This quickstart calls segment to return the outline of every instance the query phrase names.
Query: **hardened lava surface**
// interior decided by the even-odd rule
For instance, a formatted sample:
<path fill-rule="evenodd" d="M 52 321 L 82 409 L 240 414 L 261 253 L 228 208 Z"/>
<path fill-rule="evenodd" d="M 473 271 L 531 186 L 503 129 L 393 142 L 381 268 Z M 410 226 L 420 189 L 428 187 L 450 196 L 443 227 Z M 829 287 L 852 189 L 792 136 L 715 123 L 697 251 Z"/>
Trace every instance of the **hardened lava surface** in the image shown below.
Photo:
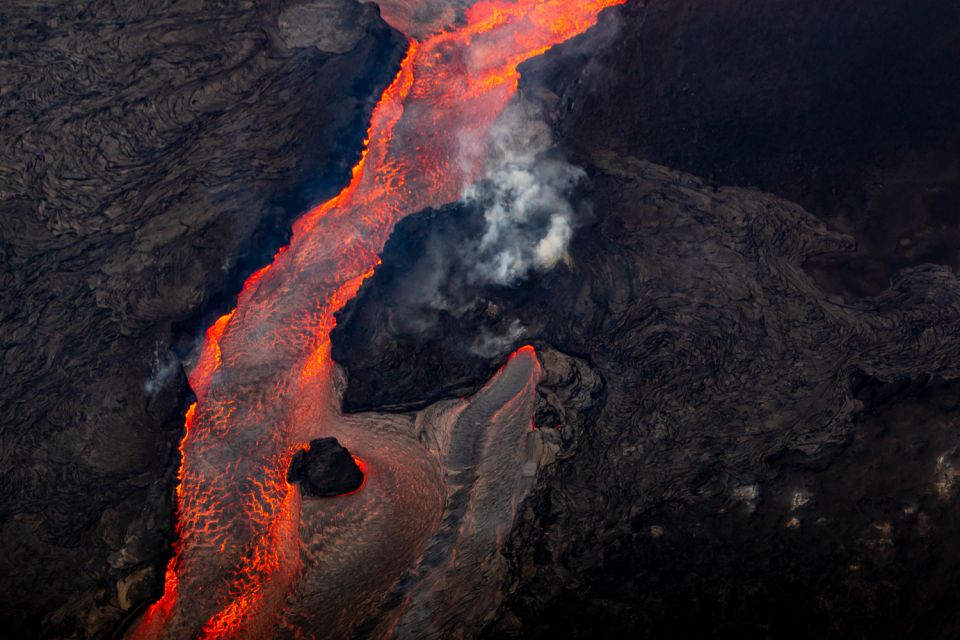
<path fill-rule="evenodd" d="M 552 346 L 581 358 L 580 370 L 603 381 L 599 392 L 584 393 L 583 375 L 565 375 L 539 417 L 562 426 L 561 459 L 535 489 L 511 538 L 512 594 L 487 632 L 493 636 L 549 637 L 559 629 L 571 637 L 642 634 L 653 637 L 844 638 L 957 637 L 960 566 L 957 562 L 958 332 L 957 242 L 958 10 L 953 2 L 911 3 L 691 1 L 630 2 L 603 15 L 598 29 L 525 65 L 521 93 L 542 107 L 570 154 L 590 175 L 577 198 L 594 212 L 581 218 L 565 265 L 510 287 L 468 287 L 472 267 L 458 257 L 486 229 L 481 210 L 446 208 L 406 220 L 388 246 L 380 270 L 343 314 L 333 337 L 333 355 L 347 367 L 346 407 L 417 406 L 443 395 L 468 393 L 499 360 L 476 350 L 478 334 L 498 337 L 505 351 L 517 340 Z M 440 273 L 444 307 L 410 304 L 416 274 Z"/>
<path fill-rule="evenodd" d="M 550 106 L 562 136 L 575 150 L 604 147 L 698 175 L 713 184 L 753 187 L 785 197 L 857 240 L 856 252 L 813 258 L 815 278 L 827 289 L 851 295 L 873 295 L 885 288 L 892 274 L 902 267 L 932 262 L 960 269 L 960 205 L 960 75 L 955 71 L 960 63 L 960 6 L 951 0 L 931 0 L 920 9 L 910 0 L 881 0 L 867 5 L 857 0 L 774 0 L 767 2 L 663 0 L 629 3 L 611 12 L 604 24 L 576 45 L 552 52 L 524 70 L 532 85 L 545 85 L 558 100 Z"/>
<path fill-rule="evenodd" d="M 957 290 L 960 9 L 953 1 L 633 0 L 600 16 L 600 27 L 550 52 L 548 47 L 584 30 L 607 2 L 486 2 L 471 17 L 459 1 L 384 0 L 383 19 L 419 42 L 397 75 L 406 44 L 369 6 L 341 0 L 244 2 L 57 2 L 9 0 L 0 14 L 0 416 L 0 636 L 104 638 L 166 593 L 146 617 L 146 636 L 340 635 L 610 637 L 959 637 L 958 494 Z M 372 271 L 393 221 L 456 199 L 480 171 L 482 134 L 521 82 L 519 93 L 548 117 L 570 157 L 589 174 L 575 195 L 578 225 L 568 256 L 552 272 L 502 287 L 477 286 L 462 252 L 485 228 L 481 210 L 437 208 L 401 224 L 373 278 L 341 318 L 332 353 L 348 367 L 350 385 L 343 391 L 325 339 L 339 309 Z M 360 458 L 367 483 L 351 495 L 304 503 L 283 479 L 293 451 L 321 435 L 336 435 Z M 181 452 L 187 392 L 170 325 L 205 331 Z M 300 222 L 301 239 L 248 282 L 235 313 L 223 315 L 242 281 L 289 238 L 289 220 L 349 183 L 351 187 Z M 445 308 L 410 303 L 429 274 Z M 179 556 L 162 578 L 173 535 L 174 496 L 180 504 Z M 357 167 L 375 101 L 395 81 Z M 417 413 L 339 413 L 341 390 L 348 409 L 423 409 Z"/>
<path fill-rule="evenodd" d="M 913 632 L 948 638 L 959 622 L 953 609 L 943 608 L 960 583 L 960 565 L 951 553 L 958 530 L 954 464 L 960 441 L 956 415 L 960 346 L 960 283 L 948 267 L 927 265 L 902 270 L 881 295 L 850 302 L 824 292 L 800 266 L 814 254 L 849 251 L 853 240 L 830 230 L 798 205 L 749 189 L 712 187 L 689 175 L 608 152 L 597 152 L 589 166 L 590 179 L 578 196 L 593 203 L 594 217 L 575 233 L 566 263 L 510 287 L 468 287 L 470 266 L 458 258 L 483 229 L 482 208 L 454 206 L 403 220 L 383 253 L 383 264 L 343 313 L 333 338 L 351 381 L 345 395 L 350 407 L 415 405 L 469 386 L 497 361 L 470 353 L 471 340 L 480 333 L 509 336 L 506 327 L 523 326 L 519 339 L 578 355 L 604 384 L 598 408 L 576 420 L 559 419 L 565 447 L 526 503 L 507 547 L 512 569 L 507 598 L 489 634 L 551 637 L 559 627 L 575 637 L 593 637 L 599 631 L 646 632 L 669 637 L 711 633 L 783 637 L 902 637 Z M 442 309 L 413 305 L 406 293 L 424 269 L 448 273 L 448 298 L 474 302 Z M 398 318 L 416 316 L 428 331 L 404 332 Z M 576 410 L 582 402 L 568 393 L 558 406 Z M 583 376 L 570 377 L 564 388 L 582 386 Z"/>
<path fill-rule="evenodd" d="M 171 352 L 171 324 L 202 325 L 211 300 L 231 298 L 245 274 L 268 258 L 288 234 L 290 219 L 346 182 L 359 154 L 372 105 L 396 72 L 406 42 L 380 19 L 375 7 L 337 0 L 320 3 L 319 20 L 339 31 L 305 38 L 290 30 L 289 2 L 39 2 L 14 0 L 0 5 L 0 147 L 0 406 L 0 634 L 9 637 L 87 637 L 109 633 L 122 618 L 159 594 L 172 535 L 173 493 L 187 391 L 179 361 Z"/>

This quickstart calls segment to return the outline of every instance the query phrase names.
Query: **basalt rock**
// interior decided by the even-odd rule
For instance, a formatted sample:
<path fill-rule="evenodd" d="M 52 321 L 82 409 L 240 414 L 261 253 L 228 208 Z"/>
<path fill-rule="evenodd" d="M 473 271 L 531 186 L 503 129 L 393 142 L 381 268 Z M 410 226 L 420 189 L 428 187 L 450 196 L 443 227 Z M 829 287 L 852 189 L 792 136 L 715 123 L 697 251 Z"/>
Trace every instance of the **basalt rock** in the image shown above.
<path fill-rule="evenodd" d="M 585 360 L 559 352 L 544 344 L 536 353 L 541 363 L 544 376 L 537 388 L 534 423 L 538 429 L 557 429 L 566 444 L 579 437 L 590 423 L 594 422 L 603 403 L 605 390 L 602 378 Z"/>
<path fill-rule="evenodd" d="M 856 0 L 774 0 L 759 3 L 736 0 L 633 0 L 602 15 L 601 27 L 524 65 L 523 91 L 541 97 L 565 143 L 577 151 L 604 148 L 693 173 L 713 184 L 759 188 L 797 203 L 857 241 L 857 251 L 810 257 L 820 284 L 850 296 L 875 295 L 887 287 L 890 277 L 901 268 L 932 262 L 960 269 L 960 93 L 960 6 L 952 0 L 929 0 L 921 9 L 911 0 L 884 0 L 868 5 Z"/>
<path fill-rule="evenodd" d="M 960 556 L 949 551 L 956 536 L 956 432 L 952 415 L 960 369 L 960 283 L 948 267 L 925 265 L 900 271 L 881 295 L 852 302 L 823 291 L 801 266 L 813 256 L 853 250 L 853 239 L 830 230 L 798 205 L 752 189 L 713 187 L 688 174 L 600 150 L 585 165 L 590 178 L 576 198 L 593 203 L 594 217 L 575 232 L 566 262 L 509 286 L 469 285 L 471 264 L 461 258 L 484 228 L 482 208 L 459 204 L 401 221 L 382 255 L 383 263 L 340 316 L 334 352 L 347 367 L 351 407 L 414 405 L 480 383 L 502 359 L 480 357 L 472 347 L 479 335 L 500 336 L 503 355 L 524 342 L 574 355 L 603 383 L 599 394 L 593 384 L 572 384 L 572 369 L 549 382 L 538 414 L 551 418 L 587 409 L 576 437 L 568 438 L 521 509 L 506 552 L 512 569 L 503 591 L 510 594 L 487 633 L 494 636 L 589 637 L 619 633 L 657 637 L 906 637 L 949 637 L 960 621 L 956 608 L 942 607 L 960 587 Z M 443 305 L 423 302 L 421 273 L 441 267 Z"/>
<path fill-rule="evenodd" d="M 329 497 L 349 493 L 360 488 L 364 480 L 364 474 L 348 450 L 340 445 L 336 438 L 327 437 L 310 441 L 309 448 L 298 451 L 292 460 L 287 478 L 288 482 L 300 482 L 302 495 L 314 497 Z"/>
<path fill-rule="evenodd" d="M 182 327 L 188 341 L 236 292 L 245 275 L 265 262 L 289 232 L 291 218 L 344 184 L 359 154 L 372 105 L 395 73 L 406 44 L 379 18 L 375 5 L 336 0 L 307 4 L 282 1 L 165 2 L 39 2 L 14 0 L 0 5 L 0 96 L 2 164 L 0 168 L 0 609 L 0 634 L 9 637 L 102 637 L 159 592 L 173 534 L 173 496 L 184 410 L 190 399 L 178 356 L 189 348 L 171 350 L 175 326 Z M 309 29 L 321 20 L 343 27 L 336 35 Z M 289 25 L 302 13 L 312 18 L 293 31 Z"/>

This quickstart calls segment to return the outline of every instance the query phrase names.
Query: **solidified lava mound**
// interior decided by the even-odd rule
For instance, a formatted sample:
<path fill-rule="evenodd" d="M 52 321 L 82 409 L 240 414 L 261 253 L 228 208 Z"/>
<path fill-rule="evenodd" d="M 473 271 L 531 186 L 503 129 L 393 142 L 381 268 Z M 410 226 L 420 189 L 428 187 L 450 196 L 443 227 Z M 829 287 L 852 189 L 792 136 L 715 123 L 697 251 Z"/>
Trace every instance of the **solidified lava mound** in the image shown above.
<path fill-rule="evenodd" d="M 308 449 L 301 450 L 293 457 L 287 478 L 289 482 L 300 482 L 302 495 L 314 497 L 329 497 L 346 494 L 358 490 L 363 484 L 364 474 L 351 454 L 333 436 L 311 440 Z"/>

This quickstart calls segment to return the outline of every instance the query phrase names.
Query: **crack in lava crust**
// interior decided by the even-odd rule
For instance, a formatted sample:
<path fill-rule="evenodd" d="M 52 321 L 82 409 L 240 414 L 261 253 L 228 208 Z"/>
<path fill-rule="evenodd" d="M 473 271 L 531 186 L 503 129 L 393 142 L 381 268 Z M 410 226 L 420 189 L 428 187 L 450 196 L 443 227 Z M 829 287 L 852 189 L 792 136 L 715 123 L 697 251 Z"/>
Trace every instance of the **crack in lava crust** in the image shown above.
<path fill-rule="evenodd" d="M 275 635 L 278 616 L 302 563 L 298 532 L 301 505 L 299 491 L 284 478 L 293 453 L 313 437 L 330 432 L 336 406 L 329 338 L 335 314 L 353 295 L 378 262 L 377 256 L 395 223 L 405 215 L 456 200 L 464 188 L 481 175 L 489 128 L 517 90 L 520 63 L 590 28 L 601 10 L 624 0 L 518 0 L 514 2 L 479 2 L 468 10 L 463 25 L 411 44 L 398 74 L 373 111 L 366 148 L 348 186 L 339 195 L 304 215 L 295 225 L 291 245 L 245 283 L 236 308 L 211 326 L 190 379 L 198 401 L 187 413 L 178 498 L 178 542 L 166 576 L 164 597 L 150 608 L 132 633 L 133 638 L 264 637 Z M 362 451 L 363 442 L 346 442 L 346 446 Z"/>

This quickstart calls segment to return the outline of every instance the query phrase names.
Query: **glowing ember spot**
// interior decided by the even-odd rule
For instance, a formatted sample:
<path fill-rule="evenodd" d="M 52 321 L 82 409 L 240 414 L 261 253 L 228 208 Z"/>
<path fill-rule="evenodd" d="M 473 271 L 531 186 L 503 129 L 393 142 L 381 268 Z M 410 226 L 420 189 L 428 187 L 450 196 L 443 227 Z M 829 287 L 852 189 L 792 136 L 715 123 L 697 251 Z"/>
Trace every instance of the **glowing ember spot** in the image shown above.
<path fill-rule="evenodd" d="M 189 380 L 199 400 L 188 412 L 177 498 L 179 539 L 167 573 L 163 598 L 149 609 L 131 635 L 138 638 L 175 638 L 268 637 L 275 634 L 277 615 L 300 570 L 299 527 L 300 495 L 285 477 L 294 452 L 322 433 L 334 396 L 329 336 L 338 310 L 353 296 L 378 262 L 378 255 L 397 220 L 408 214 L 453 201 L 483 173 L 483 155 L 471 150 L 484 144 L 491 126 L 517 90 L 518 64 L 591 27 L 602 9 L 624 0 L 497 0 L 480 2 L 468 10 L 460 26 L 412 43 L 397 75 L 374 108 L 364 150 L 346 188 L 296 221 L 290 246 L 245 282 L 235 310 L 217 320 L 209 330 Z M 533 347 L 523 347 L 510 357 L 532 356 Z M 357 458 L 367 482 L 366 462 Z"/>
<path fill-rule="evenodd" d="M 196 365 L 190 377 L 190 381 L 195 394 L 199 397 L 205 393 L 213 374 L 222 365 L 222 355 L 219 344 L 234 313 L 232 310 L 231 312 L 222 316 L 207 330 L 205 339 Z M 195 405 L 191 408 L 196 410 Z"/>
<path fill-rule="evenodd" d="M 509 356 L 509 360 L 511 360 L 522 354 L 529 355 L 535 355 L 535 348 L 531 345 L 524 345 L 518 349 Z"/>
<path fill-rule="evenodd" d="M 360 470 L 363 476 L 360 486 L 353 490 L 346 493 L 340 494 L 335 497 L 343 497 L 353 495 L 361 491 L 367 483 L 368 473 L 368 465 L 363 459 L 353 454 L 352 457 L 357 466 Z"/>

